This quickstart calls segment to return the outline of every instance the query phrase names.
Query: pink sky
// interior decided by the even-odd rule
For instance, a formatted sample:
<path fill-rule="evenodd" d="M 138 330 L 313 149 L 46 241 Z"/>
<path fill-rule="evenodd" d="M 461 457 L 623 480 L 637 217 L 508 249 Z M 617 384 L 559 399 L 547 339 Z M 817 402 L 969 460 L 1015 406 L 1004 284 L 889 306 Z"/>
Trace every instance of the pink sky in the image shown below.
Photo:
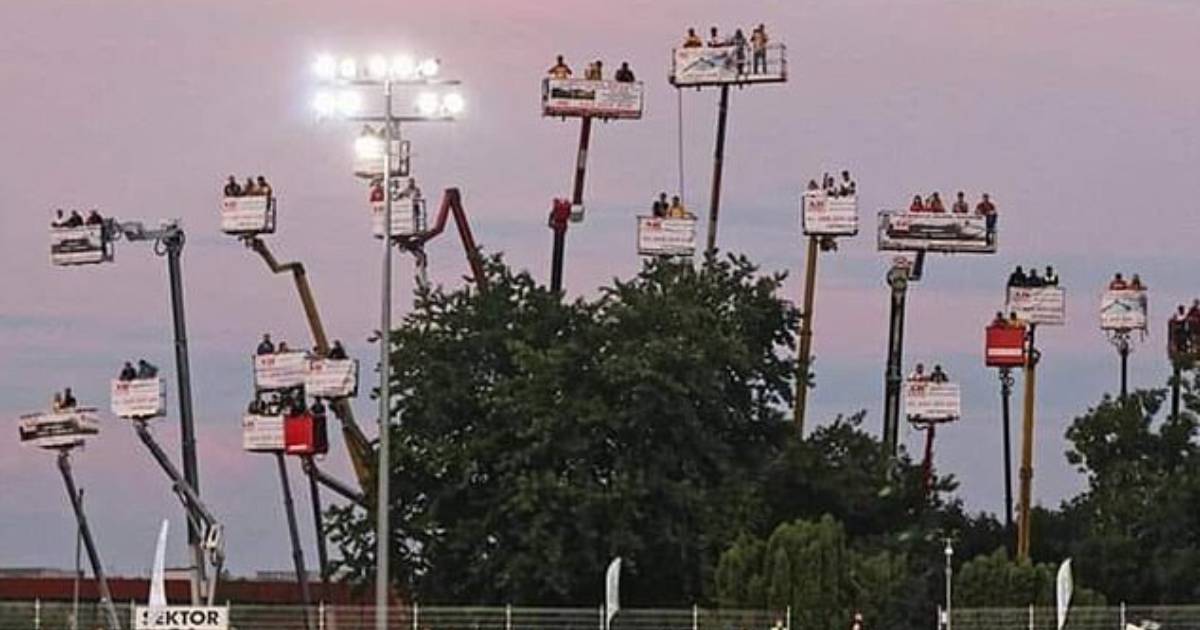
<path fill-rule="evenodd" d="M 0 416 L 11 418 L 44 405 L 52 389 L 73 383 L 84 401 L 106 406 L 106 380 L 124 358 L 142 356 L 171 367 L 164 265 L 144 246 L 121 243 L 114 266 L 60 271 L 47 264 L 45 217 L 53 206 L 99 206 L 123 219 L 181 217 L 188 232 L 185 271 L 204 494 L 227 522 L 233 571 L 289 566 L 285 529 L 272 461 L 240 452 L 237 416 L 249 393 L 247 351 L 263 329 L 296 341 L 307 337 L 291 285 L 215 229 L 219 182 L 227 173 L 268 175 L 281 199 L 280 231 L 270 242 L 281 258 L 304 257 L 329 330 L 362 357 L 377 316 L 378 257 L 359 186 L 349 174 L 354 127 L 316 123 L 307 109 L 315 88 L 307 68 L 317 52 L 407 51 L 440 56 L 446 74 L 463 80 L 469 111 L 461 123 L 411 128 L 416 172 L 427 193 L 458 185 L 483 247 L 546 278 L 550 235 L 544 224 L 551 198 L 568 193 L 578 125 L 540 118 L 537 80 L 558 51 L 579 67 L 585 59 L 628 60 L 648 88 L 644 120 L 596 126 L 589 165 L 587 221 L 569 233 L 566 285 L 577 295 L 636 270 L 632 219 L 654 193 L 676 186 L 677 100 L 665 77 L 669 49 L 686 26 L 767 24 L 775 39 L 789 43 L 789 84 L 734 92 L 732 103 L 721 230 L 721 245 L 797 276 L 803 253 L 795 215 L 798 187 L 821 171 L 849 166 L 859 179 L 865 226 L 875 209 L 904 203 L 914 191 L 990 190 L 1002 210 L 1001 254 L 991 257 L 932 257 L 924 281 L 911 291 L 906 358 L 942 362 L 964 382 L 966 418 L 939 436 L 938 465 L 963 479 L 963 494 L 974 509 L 997 509 L 1001 490 L 995 374 L 980 365 L 980 326 L 999 304 L 1003 279 L 1013 264 L 1055 264 L 1069 289 L 1071 324 L 1044 334 L 1035 495 L 1052 504 L 1079 488 L 1062 457 L 1062 429 L 1116 381 L 1116 356 L 1096 329 L 1094 307 L 1104 279 L 1116 270 L 1140 271 L 1151 285 L 1154 320 L 1195 294 L 1196 199 L 1200 197 L 1200 80 L 1183 65 L 1200 55 L 1200 6 L 1185 2 L 948 0 L 510 2 L 451 0 L 435 3 L 198 2 L 12 0 L 0 4 L 1 181 Z M 871 430 L 878 430 L 886 336 L 885 262 L 868 230 L 821 260 L 812 418 L 867 408 Z M 76 459 L 106 563 L 121 573 L 145 570 L 159 517 L 183 532 L 175 500 L 128 428 L 110 419 L 102 438 Z M 0 442 L 0 565 L 70 565 L 73 524 L 50 456 L 20 448 L 13 439 Z M 687 202 L 698 211 L 707 207 L 716 95 L 710 91 L 682 93 Z M 1160 385 L 1167 376 L 1160 325 L 1131 361 L 1133 384 Z M 430 247 L 434 277 L 453 284 L 466 268 L 452 234 Z M 397 304 L 406 309 L 410 262 L 400 260 Z M 174 416 L 157 429 L 171 453 L 179 450 Z M 340 445 L 326 465 L 347 475 Z M 371 404 L 358 401 L 359 418 L 369 422 Z M 183 559 L 182 536 L 175 536 L 175 561 Z"/>

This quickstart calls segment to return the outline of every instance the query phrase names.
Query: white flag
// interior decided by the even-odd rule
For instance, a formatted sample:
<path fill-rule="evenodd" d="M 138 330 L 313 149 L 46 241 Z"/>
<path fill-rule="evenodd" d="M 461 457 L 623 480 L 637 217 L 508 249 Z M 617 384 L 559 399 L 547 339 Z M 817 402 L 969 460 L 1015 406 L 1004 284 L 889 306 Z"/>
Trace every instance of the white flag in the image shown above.
<path fill-rule="evenodd" d="M 1071 561 L 1068 557 L 1060 566 L 1057 574 L 1056 591 L 1057 625 L 1058 630 L 1062 630 L 1066 622 L 1073 589 L 1073 581 L 1071 571 Z"/>
<path fill-rule="evenodd" d="M 613 618 L 619 610 L 619 584 L 620 576 L 621 558 L 619 557 L 613 559 L 608 568 L 606 574 L 606 613 L 605 626 L 606 630 L 610 627 Z"/>
<path fill-rule="evenodd" d="M 165 558 L 165 550 L 170 521 L 164 519 L 161 524 L 160 530 L 157 542 L 152 573 L 148 603 L 152 606 L 159 607 L 167 605 L 165 586 L 165 572 L 164 568 Z"/>

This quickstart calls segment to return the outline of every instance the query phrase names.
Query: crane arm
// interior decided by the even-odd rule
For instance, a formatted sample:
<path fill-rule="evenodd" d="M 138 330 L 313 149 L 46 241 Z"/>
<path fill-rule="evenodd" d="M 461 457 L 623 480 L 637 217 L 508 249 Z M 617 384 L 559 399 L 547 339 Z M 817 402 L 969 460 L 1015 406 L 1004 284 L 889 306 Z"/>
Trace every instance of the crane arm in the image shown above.
<path fill-rule="evenodd" d="M 476 284 L 480 291 L 486 291 L 488 287 L 481 254 L 472 234 L 466 214 L 461 202 L 461 194 L 458 188 L 449 188 L 444 191 L 442 202 L 432 228 L 415 236 L 398 239 L 401 246 L 406 250 L 417 251 L 423 249 L 425 243 L 444 232 L 448 218 L 453 215 L 456 226 Z"/>

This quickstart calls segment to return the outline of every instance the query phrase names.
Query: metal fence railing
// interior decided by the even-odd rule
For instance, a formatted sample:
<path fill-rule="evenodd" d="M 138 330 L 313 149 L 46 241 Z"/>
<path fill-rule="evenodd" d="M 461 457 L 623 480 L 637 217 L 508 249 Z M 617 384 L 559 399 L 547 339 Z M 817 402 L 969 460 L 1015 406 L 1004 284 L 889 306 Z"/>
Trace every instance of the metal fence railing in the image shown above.
<path fill-rule="evenodd" d="M 604 630 L 603 608 L 560 608 L 501 606 L 418 606 L 396 606 L 389 610 L 388 627 L 392 630 Z M 621 609 L 611 622 L 610 630 L 769 630 L 777 625 L 790 630 L 788 611 L 742 610 L 718 610 L 695 607 L 688 609 Z M 371 605 L 311 607 L 233 604 L 229 608 L 229 627 L 234 630 L 374 630 L 375 610 Z M 93 602 L 79 604 L 77 620 L 70 602 L 0 602 L 0 630 L 98 630 L 106 627 L 103 610 Z M 133 603 L 124 603 L 117 607 L 124 630 L 129 630 L 133 614 Z"/>
<path fill-rule="evenodd" d="M 1117 606 L 1103 607 L 1071 607 L 1063 630 L 1124 630 L 1132 625 L 1144 630 L 1200 630 L 1200 606 L 1127 606 L 1123 604 Z M 1057 620 L 1055 607 L 1029 607 L 1021 608 L 970 608 L 954 609 L 952 613 L 952 630 L 1057 630 Z"/>

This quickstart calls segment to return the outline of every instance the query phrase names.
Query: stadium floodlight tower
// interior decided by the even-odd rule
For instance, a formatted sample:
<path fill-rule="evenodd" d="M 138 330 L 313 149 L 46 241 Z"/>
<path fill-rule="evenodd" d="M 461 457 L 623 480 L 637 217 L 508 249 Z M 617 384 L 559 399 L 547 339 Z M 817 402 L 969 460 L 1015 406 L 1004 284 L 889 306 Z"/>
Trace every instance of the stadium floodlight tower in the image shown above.
<path fill-rule="evenodd" d="M 1031 502 L 1033 471 L 1033 449 L 1035 414 L 1036 369 L 1042 355 L 1036 348 L 1036 332 L 1039 325 L 1062 326 L 1066 321 L 1065 288 L 1059 285 L 1058 278 L 1039 278 L 1035 272 L 1021 279 L 1016 273 L 1010 277 L 1006 290 L 1005 312 L 1010 313 L 1009 325 L 1023 330 L 1024 340 L 1023 357 L 1024 383 L 1022 443 L 1017 527 L 1016 556 L 1018 560 L 1028 560 L 1031 541 Z"/>
<path fill-rule="evenodd" d="M 155 419 L 164 416 L 166 412 L 165 384 L 155 369 L 150 372 L 139 374 L 131 378 L 119 378 L 111 381 L 110 409 L 114 415 L 132 421 L 137 435 L 150 452 L 152 456 L 172 482 L 172 488 L 177 494 L 187 514 L 189 526 L 201 533 L 201 546 L 211 566 L 203 592 L 208 606 L 213 606 L 217 584 L 224 563 L 223 526 L 205 504 L 154 439 L 148 425 Z"/>
<path fill-rule="evenodd" d="M 1124 401 L 1127 397 L 1128 371 L 1128 356 L 1132 352 L 1134 332 L 1140 332 L 1143 339 L 1148 327 L 1148 300 L 1147 291 L 1138 274 L 1134 274 L 1128 283 L 1118 273 L 1102 295 L 1100 310 L 1100 326 L 1111 344 L 1116 348 L 1120 359 L 1120 400 Z"/>
<path fill-rule="evenodd" d="M 825 179 L 819 187 L 813 179 L 802 194 L 800 212 L 801 231 L 808 239 L 803 302 L 800 318 L 794 422 L 798 437 L 803 436 L 808 390 L 811 380 L 812 368 L 811 349 L 812 345 L 817 257 L 818 251 L 836 251 L 836 238 L 841 237 L 852 237 L 858 233 L 857 186 L 846 171 L 842 181 Z"/>
<path fill-rule="evenodd" d="M 636 120 L 642 117 L 644 88 L 641 82 L 634 80 L 603 79 L 599 65 L 591 66 L 584 78 L 572 78 L 560 55 L 558 62 L 551 70 L 551 75 L 542 80 L 542 114 L 546 117 L 556 117 L 564 120 L 569 117 L 579 118 L 581 123 L 571 199 L 555 198 L 547 225 L 553 233 L 550 289 L 555 292 L 561 291 L 565 251 L 565 237 L 570 222 L 583 222 L 585 211 L 583 201 L 587 158 L 593 119 L 607 120 Z"/>
<path fill-rule="evenodd" d="M 926 252 L 994 254 L 997 250 L 996 209 L 986 193 L 973 212 L 961 198 L 948 213 L 942 205 L 939 194 L 934 193 L 928 204 L 917 197 L 907 211 L 880 211 L 878 215 L 877 249 L 882 252 L 915 252 L 915 257 L 911 259 L 904 255 L 896 256 L 886 275 L 891 295 L 888 352 L 885 379 L 884 419 L 883 434 L 885 443 L 893 455 L 898 452 L 900 404 L 903 377 L 902 372 L 903 338 L 907 287 L 922 278 Z"/>
<path fill-rule="evenodd" d="M 781 43 L 769 43 L 765 25 L 759 24 L 748 37 L 739 28 L 732 37 L 720 38 L 716 27 L 712 28 L 710 37 L 706 42 L 691 30 L 681 46 L 673 49 L 669 78 L 670 83 L 678 89 L 687 88 L 720 87 L 720 92 L 707 235 L 706 254 L 712 254 L 716 247 L 725 140 L 729 105 L 729 88 L 734 85 L 740 88 L 761 84 L 782 83 L 787 81 L 786 47 Z"/>
<path fill-rule="evenodd" d="M 163 220 L 156 229 L 149 229 L 140 221 L 122 222 L 114 218 L 102 218 L 96 210 L 86 220 L 73 216 L 64 221 L 52 220 L 50 232 L 52 265 L 63 266 L 96 264 L 114 261 L 115 242 L 119 240 L 150 242 L 156 255 L 166 256 L 174 334 L 174 344 L 180 415 L 183 479 L 198 498 L 200 492 L 195 440 L 181 265 L 181 257 L 185 241 L 185 234 L 178 220 Z M 189 543 L 192 549 L 191 596 L 193 604 L 198 604 L 205 595 L 202 591 L 205 582 L 205 552 L 200 532 L 189 517 Z"/>
<path fill-rule="evenodd" d="M 441 62 L 432 58 L 417 63 L 411 56 L 401 55 L 390 58 L 376 54 L 363 63 L 352 57 L 336 58 L 327 54 L 318 57 L 313 68 L 320 82 L 337 90 L 319 93 L 314 102 L 318 115 L 325 117 L 339 116 L 351 122 L 382 125 L 382 137 L 373 131 L 363 135 L 355 142 L 359 160 L 368 164 L 368 175 L 378 173 L 385 193 L 383 225 L 392 225 L 393 177 L 399 175 L 398 166 L 402 165 L 400 126 L 403 122 L 455 121 L 465 108 L 465 100 L 456 92 L 436 93 L 433 88 L 458 85 L 456 80 L 437 79 Z M 376 629 L 387 630 L 389 582 L 389 465 L 391 398 L 390 381 L 391 283 L 391 239 L 384 239 L 382 273 L 379 409 L 379 441 L 376 460 L 377 501 L 376 558 Z M 396 88 L 415 88 L 421 90 L 415 100 L 415 113 L 399 114 L 394 108 L 394 92 Z M 363 101 L 359 87 L 381 89 L 383 100 L 381 114 L 362 115 Z"/>
<path fill-rule="evenodd" d="M 110 630 L 120 630 L 121 626 L 98 551 L 87 521 L 80 495 L 77 490 L 70 462 L 70 455 L 73 450 L 83 448 L 85 442 L 99 433 L 99 419 L 95 408 L 79 407 L 69 400 L 49 411 L 26 414 L 20 417 L 19 432 L 20 442 L 57 453 L 57 463 L 71 501 L 79 532 L 83 540 L 91 567 L 97 582 L 100 599 L 105 612 Z"/>

